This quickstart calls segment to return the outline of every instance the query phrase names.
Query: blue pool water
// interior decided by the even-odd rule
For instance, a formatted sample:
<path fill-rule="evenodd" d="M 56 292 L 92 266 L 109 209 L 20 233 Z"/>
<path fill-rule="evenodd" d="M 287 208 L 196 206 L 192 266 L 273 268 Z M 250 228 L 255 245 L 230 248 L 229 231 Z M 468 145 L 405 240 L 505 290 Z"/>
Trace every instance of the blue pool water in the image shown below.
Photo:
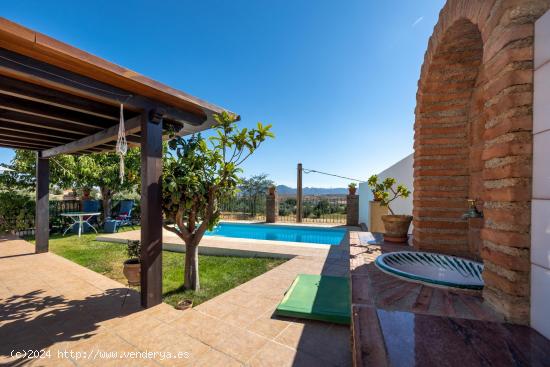
<path fill-rule="evenodd" d="M 346 229 L 338 228 L 327 228 L 294 226 L 274 225 L 252 224 L 229 223 L 222 222 L 211 231 L 206 232 L 206 236 L 217 236 L 252 239 L 293 242 L 314 243 L 328 245 L 339 245 L 346 233 Z"/>

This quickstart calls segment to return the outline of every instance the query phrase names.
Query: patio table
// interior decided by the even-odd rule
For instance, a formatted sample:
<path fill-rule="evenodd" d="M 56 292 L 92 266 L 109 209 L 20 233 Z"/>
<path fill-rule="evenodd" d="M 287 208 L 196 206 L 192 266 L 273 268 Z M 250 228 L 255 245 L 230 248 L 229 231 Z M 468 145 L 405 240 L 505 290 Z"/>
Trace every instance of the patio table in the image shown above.
<path fill-rule="evenodd" d="M 101 214 L 100 212 L 68 212 L 64 213 L 61 213 L 61 216 L 72 218 L 73 222 L 64 232 L 63 237 L 74 225 L 79 224 L 78 236 L 81 237 L 82 229 L 83 225 L 85 224 L 92 228 L 97 234 L 97 231 L 88 221 L 92 218 Z M 85 219 L 84 217 L 89 217 Z"/>

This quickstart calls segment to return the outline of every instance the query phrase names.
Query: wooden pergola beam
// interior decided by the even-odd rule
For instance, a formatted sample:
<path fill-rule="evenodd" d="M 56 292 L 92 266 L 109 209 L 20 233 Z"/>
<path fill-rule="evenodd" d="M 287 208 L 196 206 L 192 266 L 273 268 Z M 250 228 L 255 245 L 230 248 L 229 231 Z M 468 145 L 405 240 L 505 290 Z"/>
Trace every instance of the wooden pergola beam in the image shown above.
<path fill-rule="evenodd" d="M 127 91 L 43 62 L 5 49 L 0 48 L 0 74 L 12 78 L 17 79 L 51 89 L 115 106 L 123 103 L 130 109 L 136 111 L 148 111 L 154 108 L 162 110 L 164 118 L 176 121 L 181 124 L 186 123 L 196 126 L 202 125 L 207 119 L 207 115 L 203 109 L 201 115 L 179 109 L 139 95 L 135 95 Z"/>
<path fill-rule="evenodd" d="M 161 202 L 162 204 L 162 117 L 156 114 L 144 113 L 141 120 L 141 134 L 142 138 L 141 147 L 141 273 L 141 305 L 146 308 L 152 307 L 162 302 L 162 224 L 163 220 Z"/>
<path fill-rule="evenodd" d="M 117 139 L 118 136 L 119 124 L 117 124 L 97 133 L 69 143 L 64 145 L 42 151 L 42 157 L 47 158 L 62 154 L 69 154 L 95 147 L 112 141 Z M 137 116 L 125 122 L 125 130 L 126 134 L 131 134 L 141 130 L 141 117 Z"/>
<path fill-rule="evenodd" d="M 42 157 L 39 152 L 37 152 L 36 165 L 36 200 L 35 223 L 35 253 L 41 253 L 48 252 L 49 248 L 49 160 Z"/>

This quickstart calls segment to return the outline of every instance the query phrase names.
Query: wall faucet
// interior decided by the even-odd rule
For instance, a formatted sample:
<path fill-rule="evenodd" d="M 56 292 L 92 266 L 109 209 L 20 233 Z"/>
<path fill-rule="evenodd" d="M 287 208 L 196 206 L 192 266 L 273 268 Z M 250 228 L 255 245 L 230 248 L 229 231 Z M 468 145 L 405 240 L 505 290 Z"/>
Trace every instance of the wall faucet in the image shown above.
<path fill-rule="evenodd" d="M 468 199 L 468 201 L 469 207 L 466 213 L 462 215 L 462 219 L 475 218 L 483 218 L 483 213 L 479 211 L 476 207 L 476 200 L 474 199 Z"/>

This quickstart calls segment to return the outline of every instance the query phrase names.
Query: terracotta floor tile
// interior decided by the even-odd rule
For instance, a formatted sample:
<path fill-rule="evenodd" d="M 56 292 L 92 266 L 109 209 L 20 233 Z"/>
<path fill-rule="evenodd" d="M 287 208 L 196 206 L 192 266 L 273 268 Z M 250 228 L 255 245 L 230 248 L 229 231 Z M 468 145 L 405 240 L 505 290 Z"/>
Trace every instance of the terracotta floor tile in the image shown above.
<path fill-rule="evenodd" d="M 178 330 L 180 330 L 208 345 L 213 345 L 221 342 L 236 328 L 222 321 L 193 310 L 191 311 L 185 311 L 186 315 L 183 317 L 178 319 L 171 323 L 171 326 Z"/>
<path fill-rule="evenodd" d="M 248 365 L 251 367 L 283 367 L 287 366 L 298 367 L 298 366 L 309 367 L 315 366 L 316 367 L 329 366 L 324 362 L 319 360 L 307 354 L 298 352 L 288 347 L 278 343 L 270 341 L 249 361 Z"/>
<path fill-rule="evenodd" d="M 196 363 L 195 366 L 199 367 L 212 367 L 217 366 L 230 367 L 234 367 L 243 366 L 243 364 L 237 360 L 226 354 L 214 349 L 212 349 L 205 353 L 204 353 Z"/>
<path fill-rule="evenodd" d="M 195 309 L 211 316 L 221 319 L 223 319 L 226 315 L 235 310 L 238 310 L 239 307 L 237 305 L 219 302 L 217 299 L 213 299 L 198 306 Z"/>
<path fill-rule="evenodd" d="M 273 339 L 276 337 L 285 329 L 292 323 L 283 319 L 279 319 L 275 317 L 271 317 L 264 315 L 256 320 L 248 326 L 248 330 L 256 333 L 265 337 L 269 339 Z"/>
<path fill-rule="evenodd" d="M 238 329 L 234 329 L 232 333 L 219 343 L 213 345 L 214 348 L 233 357 L 241 362 L 246 362 L 268 342 L 268 339 L 245 330 Z"/>
<path fill-rule="evenodd" d="M 237 327 L 247 328 L 250 325 L 264 313 L 259 310 L 250 309 L 244 308 L 238 308 L 229 313 L 223 317 L 224 322 Z"/>
<path fill-rule="evenodd" d="M 278 335 L 274 340 L 293 349 L 304 349 L 304 345 L 316 344 L 317 335 L 325 332 L 329 328 L 330 324 L 312 321 L 313 322 L 293 322 Z"/>
<path fill-rule="evenodd" d="M 150 331 L 159 326 L 164 324 L 160 321 L 156 319 L 149 317 L 145 315 L 140 315 L 137 317 L 135 317 L 130 320 L 119 320 L 122 321 L 112 328 L 112 331 L 121 337 L 137 345 L 135 342 L 137 338 L 138 339 L 145 336 L 150 333 Z"/>

